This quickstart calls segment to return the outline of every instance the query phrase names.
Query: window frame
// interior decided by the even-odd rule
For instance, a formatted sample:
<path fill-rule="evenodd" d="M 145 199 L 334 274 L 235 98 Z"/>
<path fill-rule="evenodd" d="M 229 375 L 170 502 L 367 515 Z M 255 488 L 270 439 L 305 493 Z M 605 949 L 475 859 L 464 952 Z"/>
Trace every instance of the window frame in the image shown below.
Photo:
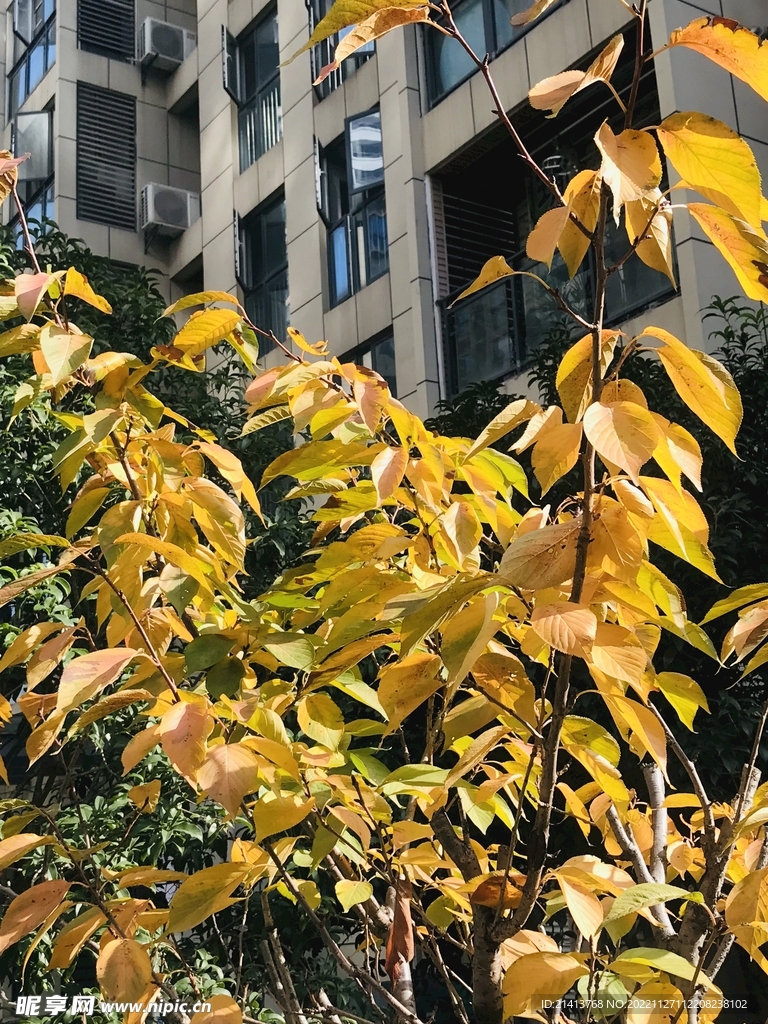
<path fill-rule="evenodd" d="M 248 236 L 258 226 L 260 238 L 259 243 L 266 253 L 266 215 L 280 205 L 283 205 L 283 225 L 285 230 L 285 192 L 281 190 L 275 193 L 244 217 L 235 214 L 235 222 L 237 230 L 236 245 L 236 258 L 238 282 L 243 292 L 246 305 L 251 296 L 266 289 L 283 274 L 288 285 L 288 267 L 287 232 L 285 236 L 284 261 L 274 268 L 268 269 L 257 280 L 253 273 L 252 243 L 249 243 Z M 273 349 L 274 345 L 264 335 L 259 335 L 259 354 L 264 355 Z M 286 326 L 290 318 L 288 300 L 286 307 Z M 274 325 L 269 324 L 269 329 L 274 329 Z"/>
<path fill-rule="evenodd" d="M 13 10 L 13 38 L 20 41 L 24 46 L 22 53 L 14 62 L 7 74 L 8 102 L 8 120 L 12 120 L 33 92 L 41 83 L 56 62 L 56 29 L 57 7 L 56 0 L 51 0 L 51 10 L 47 17 L 44 18 L 28 43 L 18 31 L 16 14 L 19 0 L 15 0 Z M 39 80 L 30 89 L 30 56 L 42 42 L 44 52 L 43 63 L 43 72 Z M 14 106 L 14 102 L 17 94 L 17 80 L 22 71 L 25 77 L 23 98 Z M 41 0 L 43 14 L 45 14 L 45 0 Z"/>
<path fill-rule="evenodd" d="M 547 18 L 567 4 L 571 0 L 557 0 L 544 14 L 528 25 L 519 26 L 513 38 L 502 46 L 498 46 L 498 37 L 493 10 L 493 0 L 480 0 L 482 6 L 484 39 L 487 53 L 492 61 L 518 42 Z M 427 110 L 431 110 L 476 73 L 477 69 L 473 64 L 465 76 L 443 91 L 437 92 L 435 69 L 431 57 L 432 51 L 427 34 L 436 31 L 425 24 L 421 32 L 420 47 L 423 59 L 424 80 L 427 103 Z M 458 3 L 453 12 L 455 16 L 462 3 Z M 445 40 L 448 44 L 453 40 Z"/>
<path fill-rule="evenodd" d="M 386 380 L 393 398 L 397 398 L 396 352 L 393 326 L 391 325 L 338 357 L 340 363 L 352 362 L 356 365 L 367 366 L 363 361 L 366 355 L 371 355 L 376 347 L 388 341 L 392 342 L 393 356 L 395 363 L 395 376 L 392 382 L 388 381 L 373 364 L 373 359 L 367 368 L 373 370 Z"/>
<path fill-rule="evenodd" d="M 271 19 L 277 27 L 277 6 L 273 4 L 263 11 L 237 38 L 222 24 L 222 75 L 223 87 L 238 108 L 238 135 L 239 169 L 241 174 L 282 139 L 282 88 L 279 56 L 274 68 L 256 87 L 252 96 L 246 97 L 245 93 L 244 46 L 251 37 L 255 38 L 262 27 Z M 265 115 L 267 100 L 274 108 L 271 124 L 267 127 Z"/>

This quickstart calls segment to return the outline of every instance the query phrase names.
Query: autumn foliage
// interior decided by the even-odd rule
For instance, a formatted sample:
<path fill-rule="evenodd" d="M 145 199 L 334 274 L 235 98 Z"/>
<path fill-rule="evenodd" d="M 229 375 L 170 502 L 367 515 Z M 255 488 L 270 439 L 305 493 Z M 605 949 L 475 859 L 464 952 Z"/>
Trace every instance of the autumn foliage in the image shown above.
<path fill-rule="evenodd" d="M 634 130 L 631 99 L 619 134 L 605 124 L 595 136 L 601 168 L 579 173 L 563 192 L 527 158 L 554 198 L 528 240 L 529 255 L 549 264 L 558 248 L 573 276 L 592 246 L 599 279 L 594 317 L 583 321 L 545 281 L 539 282 L 584 329 L 558 369 L 559 406 L 513 401 L 476 439 L 437 436 L 395 398 L 377 373 L 338 360 L 291 328 L 285 362 L 257 375 L 245 393 L 248 432 L 285 418 L 295 425 L 296 446 L 269 465 L 261 484 L 284 475 L 296 482 L 289 496 L 314 502 L 315 548 L 255 601 L 245 601 L 239 587 L 248 540 L 241 503 L 259 512 L 258 495 L 237 457 L 151 393 L 153 370 L 202 371 L 208 349 L 225 341 L 256 372 L 256 330 L 234 296 L 210 292 L 187 297 L 165 314 L 202 306 L 148 362 L 116 351 L 91 356 L 91 341 L 66 316 L 70 295 L 106 311 L 105 300 L 74 270 L 24 274 L 2 285 L 0 312 L 22 322 L 0 336 L 0 353 L 30 353 L 34 373 L 17 395 L 16 416 L 41 389 L 48 392 L 70 434 L 53 459 L 62 487 L 78 484 L 64 537 L 22 534 L 3 544 L 3 556 L 43 544 L 61 548 L 57 563 L 0 589 L 5 605 L 41 579 L 76 569 L 89 575 L 75 627 L 43 620 L 18 635 L 0 660 L 0 671 L 26 664 L 26 683 L 17 701 L 31 728 L 26 750 L 32 763 L 79 739 L 96 721 L 130 707 L 136 711 L 134 734 L 121 758 L 127 774 L 157 747 L 200 798 L 216 801 L 239 828 L 227 861 L 187 876 L 183 864 L 109 868 L 115 850 L 74 848 L 58 832 L 55 818 L 17 801 L 4 827 L 0 863 L 5 868 L 39 847 L 50 846 L 46 877 L 11 901 L 0 924 L 0 948 L 52 934 L 51 968 L 67 969 L 89 940 L 98 943 L 97 977 L 105 998 L 146 1001 L 167 989 L 172 935 L 193 930 L 237 900 L 261 900 L 271 989 L 291 1022 L 329 1014 L 324 992 L 303 1006 L 287 972 L 269 904 L 286 899 L 311 919 L 335 962 L 386 1015 L 417 1024 L 409 967 L 418 949 L 436 965 L 459 1019 L 498 1024 L 512 1015 L 548 1020 L 549 1006 L 569 991 L 678 1006 L 670 1017 L 715 1020 L 721 995 L 714 978 L 734 940 L 768 973 L 762 946 L 768 933 L 768 791 L 755 766 L 761 733 L 731 802 L 713 803 L 685 750 L 687 729 L 706 728 L 707 700 L 693 677 L 653 667 L 661 635 L 668 632 L 717 661 L 742 663 L 746 675 L 768 661 L 768 584 L 726 593 L 701 623 L 689 620 L 680 588 L 653 561 L 660 548 L 717 580 L 706 519 L 697 501 L 702 461 L 695 436 L 654 409 L 622 372 L 630 358 L 658 359 L 684 404 L 734 452 L 742 405 L 728 372 L 714 359 L 655 326 L 632 338 L 602 325 L 608 267 L 602 245 L 607 217 L 623 220 L 629 252 L 671 277 L 671 193 L 661 193 L 662 152 L 686 187 L 704 198 L 687 206 L 753 299 L 768 299 L 768 242 L 760 224 L 766 208 L 754 155 L 732 130 L 704 114 L 677 113 L 653 129 Z M 715 17 L 674 32 L 668 45 L 695 49 L 768 98 L 768 48 L 745 28 Z M 442 16 L 439 29 L 461 39 L 448 7 L 337 1 L 311 42 L 356 23 L 336 59 L 399 24 Z M 618 35 L 586 72 L 565 72 L 533 87 L 532 105 L 557 113 L 576 91 L 609 82 L 624 40 Z M 336 943 L 320 905 L 327 891 L 360 922 L 362 956 Z M 543 495 L 579 464 L 580 487 L 556 507 L 533 505 L 519 455 L 527 450 Z M 552 860 L 551 835 L 571 822 L 591 852 Z M 540 924 L 567 911 L 580 938 L 575 951 L 564 952 Z M 167 910 L 131 895 L 132 886 L 175 885 Z M 138 812 L 153 813 L 161 783 L 151 781 L 130 791 Z M 444 959 L 449 945 L 472 959 L 471 983 L 458 979 Z M 719 654 L 703 627 L 737 613 Z M 497 256 L 467 292 L 514 272 Z M 92 396 L 92 411 L 81 415 L 62 410 L 77 391 Z M 687 791 L 671 790 L 668 770 L 673 757 L 687 779 Z M 0 173 L 15 197 L 13 161 L 5 160 Z M 643 1021 L 670 1020 L 669 1009 L 643 1010 Z M 218 1009 L 233 1024 L 241 1011 L 225 999 Z M 537 0 L 525 18 L 543 14 L 552 0 Z M 647 53 L 639 31 L 638 74 Z M 495 89 L 482 54 L 477 65 Z"/>

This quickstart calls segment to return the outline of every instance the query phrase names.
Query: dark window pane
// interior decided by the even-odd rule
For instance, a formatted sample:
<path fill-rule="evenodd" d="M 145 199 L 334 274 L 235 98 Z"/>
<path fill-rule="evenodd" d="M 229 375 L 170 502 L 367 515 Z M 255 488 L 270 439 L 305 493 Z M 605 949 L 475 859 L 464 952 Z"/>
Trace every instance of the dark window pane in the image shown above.
<path fill-rule="evenodd" d="M 263 215 L 264 231 L 264 272 L 268 273 L 286 261 L 286 238 L 285 215 L 285 204 L 283 200 Z"/>
<path fill-rule="evenodd" d="M 240 53 L 242 88 L 242 102 L 247 102 L 255 96 L 258 87 L 259 81 L 256 52 L 255 36 L 251 33 L 240 42 Z"/>
<path fill-rule="evenodd" d="M 496 38 L 495 42 L 497 51 L 503 49 L 511 43 L 520 33 L 520 29 L 511 25 L 511 17 L 527 9 L 530 5 L 528 0 L 492 0 L 493 15 Z"/>
<path fill-rule="evenodd" d="M 46 56 L 46 72 L 55 63 L 56 57 L 56 25 L 54 21 L 48 28 L 48 44 Z"/>
<path fill-rule="evenodd" d="M 381 120 L 379 110 L 348 121 L 347 138 L 349 170 L 350 175 L 349 190 L 352 193 L 364 190 L 383 183 L 384 177 Z"/>
<path fill-rule="evenodd" d="M 670 283 L 666 276 L 644 264 L 637 255 L 633 256 L 608 278 L 606 297 L 606 315 L 608 320 L 615 322 L 620 320 L 643 306 L 647 306 L 670 291 Z M 609 219 L 606 235 L 606 259 L 610 265 L 622 259 L 630 247 L 623 225 L 619 228 Z"/>
<path fill-rule="evenodd" d="M 388 246 L 385 199 L 383 195 L 366 206 L 365 210 L 367 243 L 368 281 L 373 280 L 387 272 L 389 266 L 388 261 Z"/>
<path fill-rule="evenodd" d="M 258 70 L 258 84 L 263 85 L 271 79 L 277 70 L 279 62 L 279 50 L 277 32 L 277 18 L 273 16 L 267 19 L 256 29 L 255 38 L 256 61 Z"/>
<path fill-rule="evenodd" d="M 428 51 L 428 61 L 431 68 L 431 81 L 432 100 L 437 99 L 471 74 L 475 69 L 475 65 L 461 45 L 455 40 L 449 38 L 436 31 L 428 30 L 425 37 Z M 484 24 L 482 0 L 467 0 L 454 10 L 454 18 L 461 33 L 476 53 L 485 54 L 487 47 Z"/>
<path fill-rule="evenodd" d="M 288 293 L 287 252 L 285 228 L 285 201 L 281 199 L 248 219 L 243 226 L 241 237 L 244 254 L 243 276 L 246 295 L 246 310 L 257 327 L 274 333 L 281 341 L 285 338 L 288 319 Z M 260 346 L 262 353 L 266 351 L 264 339 L 260 338 Z"/>
<path fill-rule="evenodd" d="M 508 373 L 514 368 L 513 330 L 509 308 L 507 281 L 499 283 L 462 302 L 450 311 L 452 339 L 455 351 L 456 389 L 461 391 L 470 383 L 482 380 L 491 380 Z"/>
<path fill-rule="evenodd" d="M 395 359 L 394 339 L 390 336 L 373 345 L 371 349 L 371 367 L 385 379 L 393 396 L 397 395 Z"/>

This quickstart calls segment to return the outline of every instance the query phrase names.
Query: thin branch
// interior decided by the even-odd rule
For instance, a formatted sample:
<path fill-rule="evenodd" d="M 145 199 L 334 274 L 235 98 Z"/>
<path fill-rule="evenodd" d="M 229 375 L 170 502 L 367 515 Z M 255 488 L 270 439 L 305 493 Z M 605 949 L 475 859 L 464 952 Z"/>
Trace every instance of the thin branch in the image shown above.
<path fill-rule="evenodd" d="M 606 817 L 616 840 L 622 851 L 631 860 L 637 879 L 643 883 L 653 883 L 653 879 L 634 838 L 624 827 L 615 807 L 611 806 L 606 812 Z M 663 904 L 650 907 L 651 912 L 660 924 L 664 935 L 668 939 L 673 938 L 675 934 L 666 908 Z"/>
<path fill-rule="evenodd" d="M 666 873 L 666 852 L 668 825 L 668 813 L 664 803 L 665 796 L 664 777 L 658 765 L 654 762 L 642 766 L 649 797 L 649 804 L 652 814 L 652 822 L 653 842 L 650 855 L 650 873 L 654 881 L 661 884 L 665 883 Z"/>
<path fill-rule="evenodd" d="M 630 93 L 625 114 L 625 129 L 631 128 L 638 96 L 644 58 L 643 54 L 645 47 L 645 25 L 647 5 L 647 0 L 640 0 L 639 5 L 635 5 L 633 9 L 638 21 L 637 40 L 634 71 Z"/>

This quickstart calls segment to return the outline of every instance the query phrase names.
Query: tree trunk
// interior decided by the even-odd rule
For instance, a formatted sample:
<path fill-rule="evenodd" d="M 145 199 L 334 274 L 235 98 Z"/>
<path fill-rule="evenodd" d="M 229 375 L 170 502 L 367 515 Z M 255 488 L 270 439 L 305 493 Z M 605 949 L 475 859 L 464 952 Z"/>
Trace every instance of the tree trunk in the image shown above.
<path fill-rule="evenodd" d="M 503 1024 L 503 1014 L 501 988 L 502 974 L 502 963 L 499 943 L 492 938 L 495 909 L 479 906 L 474 906 L 474 951 L 472 967 L 473 993 L 473 1007 L 475 1024 Z"/>

